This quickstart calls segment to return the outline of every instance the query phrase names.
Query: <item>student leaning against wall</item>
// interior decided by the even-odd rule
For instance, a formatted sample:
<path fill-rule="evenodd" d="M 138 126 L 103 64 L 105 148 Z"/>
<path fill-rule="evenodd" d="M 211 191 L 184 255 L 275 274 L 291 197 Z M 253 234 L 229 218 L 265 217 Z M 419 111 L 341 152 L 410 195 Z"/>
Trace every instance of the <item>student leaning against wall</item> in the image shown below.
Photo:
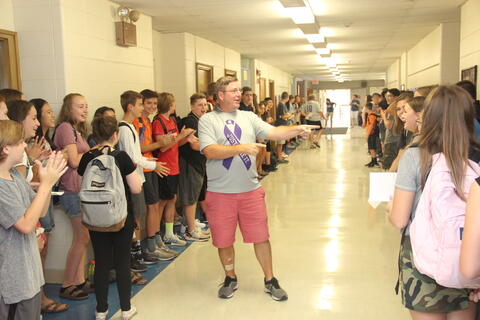
<path fill-rule="evenodd" d="M 58 124 L 55 131 L 54 138 L 54 143 L 57 149 L 65 149 L 68 156 L 68 168 L 65 174 L 60 178 L 59 189 L 65 192 L 60 198 L 60 203 L 63 208 L 70 219 L 73 234 L 71 246 L 68 252 L 65 269 L 63 282 L 59 294 L 61 298 L 73 300 L 82 300 L 88 298 L 88 294 L 94 291 L 85 279 L 85 270 L 86 249 L 90 240 L 88 231 L 82 223 L 79 194 L 81 181 L 81 178 L 77 172 L 77 168 L 84 153 L 88 151 L 90 148 L 86 140 L 87 136 L 86 123 L 88 112 L 88 105 L 85 97 L 77 93 L 71 93 L 64 97 L 63 102 L 58 119 Z"/>

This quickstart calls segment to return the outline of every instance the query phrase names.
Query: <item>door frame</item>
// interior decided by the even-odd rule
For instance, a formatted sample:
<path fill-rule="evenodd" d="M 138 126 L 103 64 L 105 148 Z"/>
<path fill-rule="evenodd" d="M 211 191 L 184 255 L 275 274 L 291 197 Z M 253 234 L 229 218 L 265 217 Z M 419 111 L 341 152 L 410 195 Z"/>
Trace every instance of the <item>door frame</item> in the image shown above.
<path fill-rule="evenodd" d="M 209 84 L 214 81 L 213 80 L 214 74 L 213 76 L 214 71 L 213 66 L 205 64 L 200 63 L 196 63 L 195 68 L 196 89 L 196 92 L 200 92 L 198 84 L 199 82 L 198 75 L 198 71 L 201 70 L 206 71 L 210 71 L 210 75 Z"/>
<path fill-rule="evenodd" d="M 16 89 L 20 91 L 22 90 L 21 82 L 20 63 L 19 54 L 18 37 L 17 32 L 14 32 L 6 30 L 0 29 L 0 40 L 4 40 L 7 41 L 8 51 L 8 55 L 10 74 L 11 88 Z"/>

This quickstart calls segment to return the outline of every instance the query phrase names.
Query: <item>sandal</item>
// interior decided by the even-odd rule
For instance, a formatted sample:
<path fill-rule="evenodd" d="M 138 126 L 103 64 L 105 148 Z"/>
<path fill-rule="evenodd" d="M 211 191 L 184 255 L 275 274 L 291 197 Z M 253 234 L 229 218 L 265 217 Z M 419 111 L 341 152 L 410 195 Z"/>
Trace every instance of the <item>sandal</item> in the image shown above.
<path fill-rule="evenodd" d="M 144 280 L 143 277 L 140 273 L 134 272 L 132 272 L 131 275 L 131 280 L 132 284 L 139 285 L 144 285 L 148 282 L 145 278 Z"/>
<path fill-rule="evenodd" d="M 76 286 L 77 289 L 82 291 L 88 294 L 96 292 L 95 291 L 94 287 L 92 284 L 87 278 L 84 283 L 77 285 Z"/>
<path fill-rule="evenodd" d="M 59 293 L 59 297 L 69 300 L 83 300 L 88 299 L 88 294 L 86 293 L 82 290 L 78 289 L 76 285 L 72 285 L 70 286 L 65 288 L 61 288 Z"/>
<path fill-rule="evenodd" d="M 63 304 L 56 301 L 52 300 L 52 302 L 46 304 L 41 307 L 41 313 L 54 313 L 63 312 L 69 309 L 69 307 L 67 304 Z"/>

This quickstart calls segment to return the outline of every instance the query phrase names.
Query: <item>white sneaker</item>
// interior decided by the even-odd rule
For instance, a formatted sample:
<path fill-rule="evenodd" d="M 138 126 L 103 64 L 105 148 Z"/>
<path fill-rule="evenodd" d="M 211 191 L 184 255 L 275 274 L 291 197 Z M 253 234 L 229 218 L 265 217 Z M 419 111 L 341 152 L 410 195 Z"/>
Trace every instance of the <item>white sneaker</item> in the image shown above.
<path fill-rule="evenodd" d="M 187 244 L 187 242 L 186 241 L 179 238 L 178 235 L 174 234 L 169 236 L 166 235 L 164 236 L 164 240 L 165 244 L 175 246 L 186 246 Z"/>
<path fill-rule="evenodd" d="M 95 319 L 98 320 L 105 320 L 108 314 L 108 308 L 107 311 L 103 312 L 99 312 L 95 311 Z"/>
<path fill-rule="evenodd" d="M 196 228 L 201 230 L 202 233 L 206 235 L 210 235 L 210 230 L 207 224 L 200 222 L 197 218 L 195 221 L 195 226 Z"/>
<path fill-rule="evenodd" d="M 129 320 L 133 318 L 137 313 L 137 309 L 132 305 L 129 311 L 122 311 L 121 314 L 121 320 Z"/>
<path fill-rule="evenodd" d="M 209 240 L 210 236 L 204 234 L 199 230 L 201 229 L 197 229 L 192 232 L 187 231 L 184 235 L 185 239 L 189 241 L 193 241 L 204 242 Z"/>

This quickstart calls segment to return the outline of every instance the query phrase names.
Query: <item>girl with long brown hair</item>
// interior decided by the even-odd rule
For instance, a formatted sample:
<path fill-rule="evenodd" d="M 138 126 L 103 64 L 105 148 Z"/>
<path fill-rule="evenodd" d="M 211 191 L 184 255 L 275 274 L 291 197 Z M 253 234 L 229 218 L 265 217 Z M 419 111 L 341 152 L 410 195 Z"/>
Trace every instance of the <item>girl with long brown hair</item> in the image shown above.
<path fill-rule="evenodd" d="M 469 291 L 465 289 L 458 289 L 446 288 L 439 285 L 432 279 L 422 274 L 416 269 L 414 264 L 409 233 L 409 226 L 414 217 L 421 194 L 432 165 L 432 156 L 437 153 L 443 153 L 452 174 L 452 180 L 461 197 L 465 200 L 465 195 L 461 191 L 469 158 L 477 162 L 480 148 L 474 133 L 474 123 L 475 113 L 472 100 L 466 91 L 456 86 L 441 86 L 431 92 L 425 101 L 421 131 L 414 144 L 405 151 L 399 165 L 392 207 L 389 217 L 393 225 L 404 230 L 400 247 L 399 262 L 399 286 L 404 306 L 410 310 L 412 318 L 416 320 L 431 319 L 460 319 L 465 320 L 474 319 L 476 309 L 474 304 L 469 301 Z"/>
<path fill-rule="evenodd" d="M 88 105 L 86 99 L 81 94 L 75 93 L 71 93 L 64 97 L 63 104 L 58 119 L 58 124 L 55 132 L 53 141 L 58 149 L 65 149 L 68 156 L 68 167 L 67 171 L 60 179 L 59 187 L 64 193 L 60 198 L 60 204 L 70 218 L 73 234 L 71 247 L 68 252 L 64 274 L 64 278 L 60 292 L 60 297 L 72 300 L 80 300 L 88 298 L 88 293 L 93 291 L 85 280 L 85 268 L 86 248 L 90 240 L 88 231 L 82 223 L 80 208 L 80 200 L 78 194 L 80 190 L 81 178 L 77 172 L 77 168 L 84 153 L 90 149 L 86 140 L 87 136 L 86 122 L 88 114 Z"/>

